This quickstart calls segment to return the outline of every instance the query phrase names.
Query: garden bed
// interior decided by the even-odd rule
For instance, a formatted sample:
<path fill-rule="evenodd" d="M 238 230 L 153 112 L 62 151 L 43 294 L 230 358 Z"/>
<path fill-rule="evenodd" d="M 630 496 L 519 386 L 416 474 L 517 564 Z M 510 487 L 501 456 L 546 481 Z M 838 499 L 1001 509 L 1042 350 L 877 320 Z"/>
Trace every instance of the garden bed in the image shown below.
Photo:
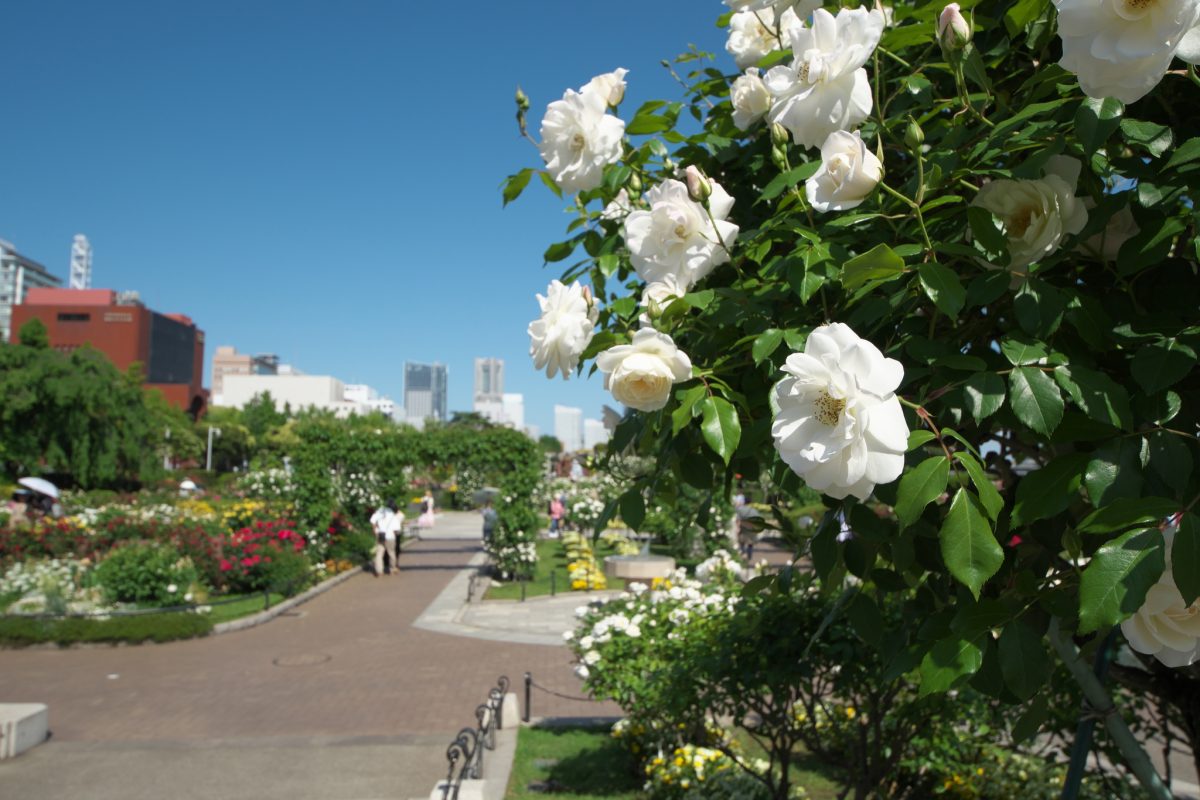
<path fill-rule="evenodd" d="M 525 597 L 548 596 L 553 592 L 557 594 L 566 594 L 572 592 L 568 566 L 570 560 L 561 539 L 539 539 L 536 543 L 538 558 L 534 575 L 524 583 Z M 490 587 L 485 595 L 484 600 L 514 600 L 522 598 L 522 581 L 514 580 Z M 616 554 L 617 550 L 598 540 L 594 544 L 596 560 L 602 565 L 604 557 Z M 612 580 L 605 588 L 620 590 L 624 588 L 624 580 Z M 575 591 L 580 595 L 586 595 L 587 591 Z"/>

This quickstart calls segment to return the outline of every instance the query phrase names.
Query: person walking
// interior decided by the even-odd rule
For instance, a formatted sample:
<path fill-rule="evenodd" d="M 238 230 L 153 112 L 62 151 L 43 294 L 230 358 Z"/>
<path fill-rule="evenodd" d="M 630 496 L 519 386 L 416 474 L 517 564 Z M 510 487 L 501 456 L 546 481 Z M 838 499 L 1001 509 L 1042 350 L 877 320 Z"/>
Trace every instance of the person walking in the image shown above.
<path fill-rule="evenodd" d="M 387 505 L 392 514 L 387 520 L 384 528 L 385 540 L 384 545 L 387 555 L 391 560 L 391 574 L 398 576 L 399 572 L 398 564 L 402 549 L 403 531 L 405 519 L 404 513 L 400 511 L 397 501 L 393 500 Z"/>
<path fill-rule="evenodd" d="M 549 538 L 559 538 L 561 534 L 561 527 L 565 511 L 565 506 L 562 500 L 558 497 L 554 497 L 550 503 L 549 509 L 550 521 Z"/>
<path fill-rule="evenodd" d="M 389 548 L 388 539 L 395 515 L 394 503 L 379 507 L 371 516 L 370 523 L 376 538 L 376 542 L 373 553 L 373 571 L 376 578 L 384 574 L 385 564 L 385 558 L 391 548 L 394 553 L 394 546 Z"/>
<path fill-rule="evenodd" d="M 485 502 L 481 512 L 483 521 L 482 532 L 483 540 L 486 546 L 491 540 L 498 525 L 498 514 L 493 506 L 493 502 L 489 497 Z"/>

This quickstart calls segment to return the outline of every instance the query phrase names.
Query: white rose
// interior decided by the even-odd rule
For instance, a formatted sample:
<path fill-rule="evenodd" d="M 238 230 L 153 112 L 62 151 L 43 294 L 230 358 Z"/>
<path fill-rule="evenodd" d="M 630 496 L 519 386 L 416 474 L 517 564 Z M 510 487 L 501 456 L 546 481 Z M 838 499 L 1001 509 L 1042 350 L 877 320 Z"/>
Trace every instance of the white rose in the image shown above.
<path fill-rule="evenodd" d="M 1121 623 L 1122 631 L 1134 651 L 1153 656 L 1166 666 L 1173 668 L 1188 666 L 1200 659 L 1200 600 L 1187 606 L 1174 581 L 1171 556 L 1171 551 L 1176 528 L 1172 526 L 1163 532 L 1167 540 L 1167 568 L 1156 584 L 1150 588 L 1142 605 L 1134 615 Z"/>
<path fill-rule="evenodd" d="M 679 350 L 670 336 L 648 328 L 642 328 L 635 333 L 631 344 L 614 346 L 596 357 L 596 366 L 605 374 L 604 385 L 618 401 L 629 407 L 644 411 L 653 411 L 666 406 L 673 383 L 688 380 L 691 376 L 691 362 L 687 355 Z"/>
<path fill-rule="evenodd" d="M 615 222 L 619 222 L 625 218 L 632 210 L 632 206 L 630 202 L 627 190 L 623 187 L 614 198 L 604 208 L 601 213 L 601 218 L 606 221 Z"/>
<path fill-rule="evenodd" d="M 822 164 L 816 173 L 806 181 L 806 195 L 814 209 L 821 212 L 846 210 L 859 206 L 875 188 L 882 178 L 883 171 L 881 162 L 866 146 L 858 132 L 835 131 L 829 135 L 821 147 Z"/>
<path fill-rule="evenodd" d="M 791 133 L 796 143 L 806 147 L 818 147 L 833 131 L 854 129 L 868 117 L 873 104 L 871 87 L 864 67 L 878 43 L 884 27 L 884 14 L 879 10 L 841 9 L 835 17 L 819 7 L 813 13 L 812 27 L 797 22 L 787 29 L 794 60 L 789 66 L 775 66 L 766 73 L 764 81 L 774 100 L 767 119 L 781 124 Z"/>
<path fill-rule="evenodd" d="M 1042 179 L 1030 180 L 999 179 L 984 185 L 971 204 L 983 207 L 1001 220 L 1008 242 L 1011 259 L 1008 268 L 1018 270 L 1056 251 L 1067 236 L 1079 233 L 1087 222 L 1087 212 L 1082 199 L 1074 197 L 1081 165 L 1077 160 L 1066 156 L 1055 156 L 1048 160 Z"/>
<path fill-rule="evenodd" d="M 581 663 L 574 668 L 574 672 L 577 677 L 582 680 L 586 680 L 589 676 L 590 672 L 586 666 Z"/>
<path fill-rule="evenodd" d="M 1077 75 L 1081 88 L 1090 98 L 1114 97 L 1128 103 L 1139 100 L 1159 83 L 1175 55 L 1194 64 L 1200 57 L 1200 32 L 1192 32 L 1200 18 L 1200 0 L 1054 0 L 1058 13 L 1058 33 L 1062 40 L 1061 66 Z"/>
<path fill-rule="evenodd" d="M 787 376 L 774 387 L 772 400 L 777 409 L 772 428 L 775 446 L 784 461 L 812 488 L 839 499 L 851 495 L 866 501 L 877 484 L 894 481 L 902 473 L 909 432 L 895 391 L 903 377 L 903 367 L 898 361 L 884 357 L 875 345 L 858 337 L 850 327 L 841 323 L 822 325 L 811 333 L 802 352 L 789 355 L 782 370 Z"/>
<path fill-rule="evenodd" d="M 594 641 L 593 637 L 589 635 L 586 635 L 580 638 L 579 643 L 580 647 L 585 650 L 590 650 L 594 645 Z"/>
<path fill-rule="evenodd" d="M 626 635 L 632 638 L 636 638 L 640 637 L 641 633 L 640 626 L 636 624 L 632 624 L 627 627 L 625 631 Z"/>
<path fill-rule="evenodd" d="M 593 78 L 581 89 L 581 93 L 594 92 L 604 99 L 607 106 L 615 108 L 622 102 L 626 87 L 624 76 L 628 73 L 627 69 L 619 68 L 613 72 L 600 75 Z"/>
<path fill-rule="evenodd" d="M 601 660 L 600 654 L 595 650 L 589 650 L 582 656 L 583 663 L 588 666 L 593 666 Z"/>
<path fill-rule="evenodd" d="M 652 320 L 660 315 L 677 299 L 687 293 L 689 286 L 682 282 L 674 275 L 666 275 L 662 280 L 646 284 L 639 304 L 646 310 L 639 318 L 643 326 L 649 326 Z"/>
<path fill-rule="evenodd" d="M 578 364 L 581 355 L 591 341 L 598 316 L 598 309 L 585 288 L 577 282 L 567 286 L 554 279 L 548 286 L 546 296 L 536 295 L 543 314 L 527 326 L 531 342 L 530 352 L 537 370 L 545 369 L 548 377 L 552 378 L 560 371 L 565 380 Z"/>
<path fill-rule="evenodd" d="M 569 642 L 573 640 L 574 636 L 574 631 L 565 631 L 562 635 L 565 642 Z"/>
<path fill-rule="evenodd" d="M 734 201 L 715 180 L 708 178 L 711 191 L 707 208 L 689 198 L 687 186 L 681 181 L 667 178 L 644 195 L 650 210 L 633 210 L 625 220 L 623 235 L 630 252 L 632 264 L 641 278 L 649 283 L 663 280 L 668 274 L 690 285 L 703 278 L 715 267 L 730 260 L 728 249 L 737 237 L 739 227 L 726 220 Z"/>
<path fill-rule="evenodd" d="M 607 98 L 598 91 L 578 93 L 568 89 L 562 99 L 549 104 L 540 129 L 542 140 L 539 149 L 548 170 L 555 181 L 563 190 L 572 193 L 596 188 L 601 185 L 604 166 L 616 162 L 621 156 L 625 123 L 615 116 L 606 114 Z"/>
<path fill-rule="evenodd" d="M 1137 224 L 1129 206 L 1124 206 L 1111 216 L 1106 224 L 1105 230 L 1090 237 L 1083 243 L 1083 249 L 1108 262 L 1116 262 L 1120 249 L 1125 242 L 1140 232 L 1140 228 Z M 1085 203 L 1086 207 L 1091 208 L 1090 201 Z"/>
<path fill-rule="evenodd" d="M 743 70 L 757 64 L 763 57 L 784 47 L 786 43 L 780 39 L 779 31 L 786 28 L 789 23 L 799 23 L 798 19 L 791 10 L 784 11 L 777 22 L 775 11 L 769 7 L 758 10 L 745 9 L 735 12 L 730 19 L 726 49 L 733 57 L 738 68 Z"/>
<path fill-rule="evenodd" d="M 733 106 L 733 122 L 740 129 L 745 131 L 767 114 L 771 107 L 771 95 L 760 76 L 758 68 L 752 67 L 746 70 L 744 74 L 735 79 L 730 90 L 731 101 Z"/>

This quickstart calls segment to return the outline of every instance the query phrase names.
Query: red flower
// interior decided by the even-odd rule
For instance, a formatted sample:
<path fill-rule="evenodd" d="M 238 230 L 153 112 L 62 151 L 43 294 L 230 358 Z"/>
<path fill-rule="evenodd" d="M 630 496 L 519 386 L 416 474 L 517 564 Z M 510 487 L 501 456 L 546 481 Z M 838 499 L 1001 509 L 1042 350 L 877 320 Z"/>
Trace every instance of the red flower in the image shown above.
<path fill-rule="evenodd" d="M 220 561 L 220 567 L 219 567 L 222 572 L 229 571 L 233 566 L 229 560 L 222 558 Z"/>

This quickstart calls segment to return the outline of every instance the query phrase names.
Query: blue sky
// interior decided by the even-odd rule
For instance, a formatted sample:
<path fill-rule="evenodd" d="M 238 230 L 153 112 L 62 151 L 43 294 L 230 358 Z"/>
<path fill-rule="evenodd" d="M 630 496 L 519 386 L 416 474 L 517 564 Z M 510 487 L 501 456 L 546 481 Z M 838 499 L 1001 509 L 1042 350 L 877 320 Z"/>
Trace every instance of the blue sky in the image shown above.
<path fill-rule="evenodd" d="M 232 344 L 243 352 L 273 352 L 307 372 L 371 384 L 401 402 L 404 360 L 448 363 L 451 410 L 470 408 L 473 358 L 490 355 L 506 360 L 506 390 L 525 393 L 527 422 L 552 432 L 554 403 L 575 404 L 594 417 L 608 398 L 598 378 L 549 381 L 531 368 L 525 327 L 538 311 L 534 297 L 558 271 L 542 265 L 541 252 L 565 231 L 564 204 L 534 181 L 524 198 L 502 210 L 498 185 L 508 173 L 541 162 L 534 147 L 517 136 L 512 93 L 519 83 L 531 98 L 530 127 L 535 134 L 546 104 L 595 75 L 621 66 L 630 70 L 622 117 L 648 98 L 676 99 L 680 91 L 659 64 L 694 44 L 718 54 L 720 69 L 733 69 L 715 19 L 726 9 L 715 0 L 459 3 L 273 1 L 190 3 L 17 0 L 4 6 L 5 59 L 0 71 L 0 236 L 65 279 L 72 235 L 84 232 L 94 245 L 94 286 L 137 290 L 155 311 L 189 313 L 207 333 L 206 363 L 217 345 Z"/>

